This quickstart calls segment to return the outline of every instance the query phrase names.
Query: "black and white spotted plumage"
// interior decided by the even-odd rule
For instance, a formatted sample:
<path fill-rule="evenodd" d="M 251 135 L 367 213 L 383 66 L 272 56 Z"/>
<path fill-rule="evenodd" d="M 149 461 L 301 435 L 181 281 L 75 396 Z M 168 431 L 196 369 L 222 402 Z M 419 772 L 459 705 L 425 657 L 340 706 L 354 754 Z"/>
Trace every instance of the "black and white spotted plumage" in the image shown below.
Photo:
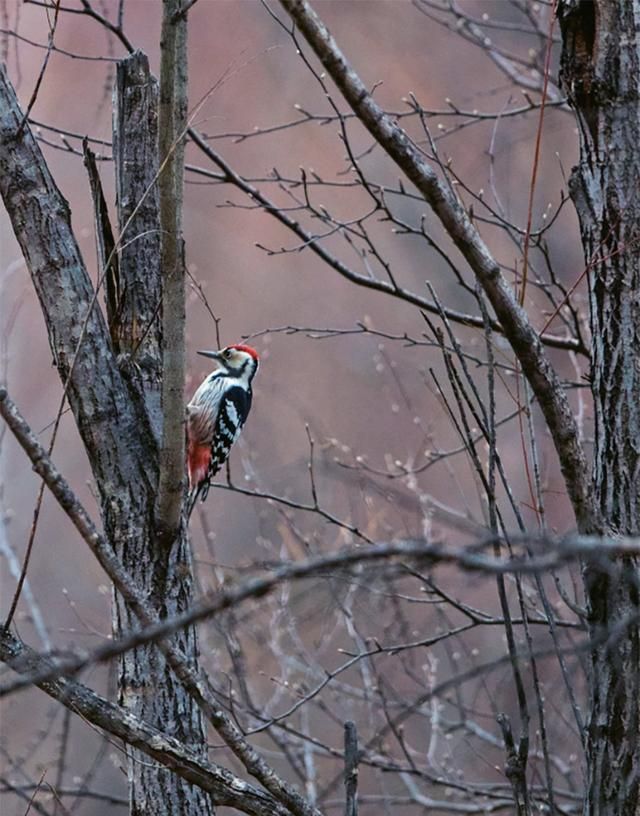
<path fill-rule="evenodd" d="M 208 484 L 224 464 L 229 456 L 232 446 L 238 437 L 249 413 L 252 399 L 252 391 L 238 386 L 233 386 L 222 394 L 219 403 L 211 448 L 211 457 L 206 477 L 207 483 L 201 492 L 201 500 L 205 500 L 208 490 Z"/>
<path fill-rule="evenodd" d="M 187 407 L 187 423 L 189 487 L 189 511 L 199 496 L 203 502 L 207 495 L 211 480 L 225 463 L 233 445 L 240 433 L 250 411 L 252 399 L 251 383 L 259 365 L 258 355 L 250 346 L 235 345 L 218 352 L 198 352 L 216 360 L 221 366 L 206 378 L 197 390 Z"/>

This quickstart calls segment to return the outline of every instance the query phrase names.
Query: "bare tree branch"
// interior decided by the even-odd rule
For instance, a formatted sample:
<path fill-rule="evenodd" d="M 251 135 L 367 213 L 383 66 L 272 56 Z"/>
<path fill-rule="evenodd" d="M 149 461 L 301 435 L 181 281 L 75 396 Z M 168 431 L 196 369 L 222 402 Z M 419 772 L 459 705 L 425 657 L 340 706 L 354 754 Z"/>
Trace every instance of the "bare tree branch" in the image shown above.
<path fill-rule="evenodd" d="M 113 354 L 108 331 L 97 304 L 91 283 L 71 228 L 69 207 L 57 188 L 36 142 L 27 126 L 19 133 L 22 114 L 4 67 L 0 67 L 0 193 L 11 219 L 45 315 L 55 364 L 64 383 L 99 485 L 114 482 L 114 470 L 130 474 L 147 472 L 153 461 L 143 443 L 149 430 L 145 414 L 136 412 L 127 397 L 127 390 Z M 105 444 L 113 455 L 107 458 L 99 455 Z M 92 374 L 99 370 L 101 374 L 99 379 Z M 82 334 L 83 340 L 79 348 L 78 342 Z"/>
<path fill-rule="evenodd" d="M 185 299 L 184 242 L 182 235 L 183 179 L 184 171 L 184 136 L 187 120 L 187 15 L 180 15 L 182 0 L 163 0 L 163 17 L 161 39 L 159 134 L 160 167 L 159 194 L 161 236 L 163 357 L 162 400 L 163 421 L 160 460 L 160 475 L 156 515 L 156 525 L 160 539 L 166 547 L 173 542 L 180 524 L 184 484 L 185 445 L 184 411 L 185 349 L 184 341 Z"/>
<path fill-rule="evenodd" d="M 301 579 L 316 574 L 361 563 L 389 559 L 395 557 L 412 558 L 432 563 L 457 563 L 464 567 L 491 574 L 543 572 L 577 557 L 600 563 L 611 553 L 631 554 L 640 552 L 640 540 L 633 538 L 608 540 L 597 537 L 579 536 L 562 539 L 540 539 L 527 535 L 520 537 L 524 545 L 536 542 L 545 549 L 536 559 L 526 555 L 505 560 L 484 555 L 477 549 L 492 545 L 497 539 L 490 537 L 471 550 L 467 548 L 453 549 L 440 543 L 432 544 L 421 541 L 403 541 L 379 544 L 281 566 L 268 575 L 260 576 L 234 588 L 224 589 L 199 602 L 186 612 L 169 620 L 159 621 L 97 531 L 59 472 L 55 469 L 4 390 L 0 388 L 0 412 L 16 437 L 32 460 L 34 467 L 43 478 L 115 584 L 134 609 L 145 628 L 99 648 L 94 653 L 57 661 L 52 673 L 73 672 L 92 662 L 103 660 L 145 643 L 158 642 L 162 638 L 197 621 L 202 620 L 250 598 L 259 598 L 284 581 Z M 184 666 L 184 659 L 174 647 L 160 642 L 162 649 L 174 669 L 190 689 L 197 676 Z M 243 749 L 234 742 L 240 737 L 232 730 L 225 733 L 229 724 L 219 710 L 212 712 L 210 703 L 200 690 L 198 694 L 217 727 L 222 726 L 222 734 L 242 753 Z M 18 682 L 1 690 L 3 694 L 26 683 Z M 517 536 L 511 536 L 512 543 L 517 542 Z"/>
<path fill-rule="evenodd" d="M 41 476 L 113 582 L 116 588 L 144 626 L 151 626 L 158 623 L 158 615 L 114 554 L 112 547 L 99 533 L 61 474 L 54 468 L 49 458 L 8 396 L 5 389 L 0 389 L 0 412 Z M 190 695 L 224 740 L 250 773 L 297 816 L 319 816 L 319 811 L 310 805 L 300 793 L 277 773 L 245 738 L 241 731 L 220 707 L 211 692 L 209 684 L 201 672 L 173 643 L 159 641 L 158 646 L 175 674 L 183 684 Z"/>
<path fill-rule="evenodd" d="M 158 83 L 151 74 L 147 57 L 137 50 L 118 62 L 113 103 L 113 152 L 116 181 L 116 201 L 120 231 L 118 277 L 114 284 L 108 313 L 111 331 L 118 351 L 118 363 L 128 387 L 130 399 L 149 420 L 155 453 L 159 447 L 162 427 L 160 385 L 162 377 L 161 324 L 162 286 L 158 205 Z M 171 547 L 160 546 L 153 521 L 159 477 L 157 459 L 152 481 L 141 505 L 124 518 L 125 535 L 115 535 L 107 521 L 105 531 L 120 563 L 138 588 L 147 588 L 147 600 L 152 609 L 162 609 L 168 617 L 188 607 L 194 590 L 189 543 L 184 528 Z M 206 756 L 206 728 L 198 706 L 183 687 L 175 683 L 172 671 L 157 649 L 142 647 L 122 655 L 119 667 L 120 702 L 128 709 L 153 726 L 165 728 L 165 722 L 176 721 L 173 733 Z M 209 799 L 177 778 L 162 780 L 132 749 L 127 756 L 134 803 L 152 802 L 158 816 L 168 816 L 181 807 L 201 816 L 211 814 Z M 117 634 L 130 630 L 137 623 L 137 615 L 120 592 L 114 593 L 113 626 Z M 197 633 L 193 627 L 179 633 L 175 642 L 181 652 L 197 663 Z M 144 522 L 139 534 L 131 534 L 137 516 Z M 132 493 L 131 482 L 123 490 Z M 182 712 L 176 720 L 174 711 Z"/>
<path fill-rule="evenodd" d="M 99 261 L 99 268 L 105 272 L 105 297 L 107 317 L 112 341 L 115 352 L 119 353 L 119 342 L 116 329 L 118 317 L 119 303 L 122 295 L 119 279 L 118 257 L 116 251 L 116 245 L 109 216 L 108 208 L 102 185 L 94 152 L 90 148 L 86 137 L 83 141 L 84 162 L 88 173 L 94 213 L 97 253 Z"/>
<path fill-rule="evenodd" d="M 267 793 L 249 784 L 221 766 L 207 761 L 177 739 L 149 725 L 131 713 L 99 696 L 85 686 L 68 679 L 57 677 L 53 679 L 43 680 L 36 685 L 50 696 L 88 722 L 152 758 L 184 779 L 209 793 L 215 805 L 226 806 L 254 816 L 286 816 L 291 812 Z M 0 659 L 20 673 L 40 674 L 54 666 L 8 632 L 2 631 L 0 635 Z"/>
<path fill-rule="evenodd" d="M 345 761 L 344 780 L 346 795 L 345 816 L 357 816 L 358 812 L 358 797 L 357 793 L 358 781 L 358 747 L 357 730 L 354 722 L 348 720 L 344 727 Z"/>
<path fill-rule="evenodd" d="M 365 127 L 423 195 L 472 269 L 483 288 L 537 398 L 551 433 L 579 528 L 583 533 L 594 529 L 593 508 L 590 499 L 591 490 L 586 463 L 574 418 L 565 393 L 554 370 L 548 362 L 539 338 L 502 275 L 498 266 L 461 203 L 437 175 L 403 130 L 384 113 L 340 50 L 332 35 L 306 0 L 281 0 L 281 4 L 290 15 L 329 74 Z"/>
<path fill-rule="evenodd" d="M 213 34 L 210 54 L 191 48 L 190 63 L 200 77 L 213 73 L 218 40 L 243 20 L 277 43 L 223 73 L 236 84 L 220 111 L 207 92 L 191 114 L 188 135 L 204 160 L 189 172 L 184 201 L 221 209 L 223 233 L 193 232 L 189 341 L 223 323 L 235 336 L 261 336 L 261 356 L 273 374 L 259 384 L 260 414 L 191 530 L 193 551 L 182 523 L 170 547 L 159 518 L 163 298 L 160 253 L 157 85 L 135 44 L 160 17 L 160 2 L 148 20 L 129 13 L 126 0 L 33 0 L 27 6 L 0 1 L 0 49 L 27 103 L 34 83 L 23 84 L 24 54 L 38 73 L 46 47 L 52 53 L 37 104 L 57 101 L 60 77 L 69 77 L 68 95 L 98 79 L 75 128 L 54 104 L 38 126 L 0 91 L 0 189 L 37 286 L 56 358 L 91 463 L 102 521 L 94 523 L 1 389 L 13 379 L 34 419 L 50 407 L 27 398 L 54 377 L 40 362 L 23 366 L 25 327 L 15 317 L 32 294 L 10 261 L 0 290 L 0 465 L 13 465 L 18 439 L 75 528 L 54 507 L 45 539 L 64 558 L 41 586 L 43 549 L 35 549 L 29 580 L 57 638 L 0 670 L 0 702 L 21 724 L 0 746 L 2 797 L 46 816 L 65 816 L 82 806 L 127 807 L 135 814 L 209 816 L 218 800 L 167 762 L 102 730 L 93 736 L 57 698 L 49 702 L 33 685 L 92 676 L 125 719 L 149 727 L 188 752 L 187 771 L 203 776 L 218 762 L 265 793 L 258 805 L 300 816 L 361 812 L 572 814 L 638 808 L 638 596 L 638 347 L 637 115 L 638 60 L 634 24 L 640 1 L 510 0 L 469 11 L 460 0 L 413 0 L 413 4 L 379 4 L 366 16 L 325 8 L 350 64 L 305 0 L 239 8 L 232 22 L 213 5 L 174 0 L 173 24 L 192 8 Z M 97 200 L 104 243 L 95 286 L 68 241 L 71 220 L 59 191 L 44 190 L 34 136 L 73 205 L 79 246 L 87 236 L 86 190 L 76 188 L 83 133 L 102 123 L 115 68 L 109 61 L 124 46 L 130 55 L 118 64 L 112 141 L 92 137 L 107 201 Z M 28 465 L 0 486 L 10 554 L 25 549 L 22 535 L 31 497 Z M 242 265 L 209 308 L 211 242 Z M 74 546 L 85 542 L 113 582 L 113 635 L 105 631 L 108 584 L 96 563 L 79 581 Z M 319 319 L 315 299 L 323 282 L 296 262 L 305 259 L 327 274 L 332 318 Z M 34 627 L 37 610 L 24 595 L 6 636 Z M 541 106 L 546 110 L 538 179 L 534 186 L 529 171 Z M 250 261 L 252 244 L 276 272 L 266 293 Z M 563 85 L 549 88 L 554 101 L 539 99 L 560 48 Z M 119 230 L 104 234 L 114 166 Z M 576 534 L 548 428 L 559 456 L 580 524 Z M 582 143 L 581 164 L 569 173 L 576 118 Z M 168 139 L 165 167 L 182 147 L 184 131 Z M 342 746 L 346 721 L 357 723 L 358 745 Z M 391 29 L 374 54 L 362 35 Z M 84 32 L 93 33 L 91 64 L 70 60 L 88 50 Z M 569 198 L 574 197 L 582 230 L 584 264 Z M 33 17 L 46 37 L 22 37 Z M 526 314 L 518 299 L 526 269 Z M 77 480 L 83 459 L 64 467 Z M 32 698 L 45 710 L 31 723 Z M 45 42 L 56 12 L 56 42 Z M 588 474 L 576 434 L 594 467 Z M 557 8 L 563 37 L 552 34 Z"/>
<path fill-rule="evenodd" d="M 222 180 L 235 186 L 301 239 L 303 244 L 347 280 L 360 286 L 389 295 L 416 306 L 430 313 L 440 314 L 440 308 L 432 301 L 401 286 L 358 273 L 326 249 L 320 241 L 319 237 L 308 231 L 294 218 L 251 183 L 234 170 L 221 154 L 214 150 L 194 127 L 188 130 L 190 137 L 199 148 L 223 173 Z M 587 351 L 579 339 L 546 333 L 539 338 L 542 343 L 550 347 L 574 351 L 584 355 Z M 464 313 L 448 307 L 442 307 L 449 320 L 459 324 L 481 328 L 485 325 L 482 316 Z M 506 332 L 498 320 L 491 320 L 492 329 L 501 334 Z M 190 166 L 190 170 L 195 173 L 208 176 L 210 172 L 204 169 Z M 212 174 L 216 181 L 221 180 L 220 174 Z"/>

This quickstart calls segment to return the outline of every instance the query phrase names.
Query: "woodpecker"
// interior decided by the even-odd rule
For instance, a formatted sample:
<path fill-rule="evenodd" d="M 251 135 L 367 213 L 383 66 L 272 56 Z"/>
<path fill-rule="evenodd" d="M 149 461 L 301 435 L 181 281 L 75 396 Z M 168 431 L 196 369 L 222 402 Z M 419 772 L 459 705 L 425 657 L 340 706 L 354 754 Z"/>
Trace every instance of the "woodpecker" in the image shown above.
<path fill-rule="evenodd" d="M 197 351 L 201 355 L 216 360 L 219 366 L 201 383 L 187 407 L 187 459 L 189 482 L 188 513 L 192 511 L 197 499 L 205 501 L 212 479 L 228 458 L 232 446 L 238 437 L 250 411 L 252 399 L 252 382 L 259 365 L 259 354 L 250 346 L 239 344 L 229 346 L 219 351 Z"/>

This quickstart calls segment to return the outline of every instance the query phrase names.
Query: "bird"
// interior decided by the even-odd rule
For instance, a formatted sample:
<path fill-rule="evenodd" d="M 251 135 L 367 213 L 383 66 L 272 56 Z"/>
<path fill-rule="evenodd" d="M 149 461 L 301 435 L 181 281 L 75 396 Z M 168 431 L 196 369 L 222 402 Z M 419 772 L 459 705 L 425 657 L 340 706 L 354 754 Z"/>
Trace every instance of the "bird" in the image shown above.
<path fill-rule="evenodd" d="M 199 350 L 198 354 L 215 360 L 219 365 L 198 387 L 186 409 L 187 453 L 187 465 L 189 484 L 187 511 L 189 516 L 199 497 L 202 502 L 206 499 L 212 479 L 224 464 L 247 419 L 252 404 L 252 383 L 259 366 L 259 353 L 249 345 L 235 344 L 219 350 Z"/>

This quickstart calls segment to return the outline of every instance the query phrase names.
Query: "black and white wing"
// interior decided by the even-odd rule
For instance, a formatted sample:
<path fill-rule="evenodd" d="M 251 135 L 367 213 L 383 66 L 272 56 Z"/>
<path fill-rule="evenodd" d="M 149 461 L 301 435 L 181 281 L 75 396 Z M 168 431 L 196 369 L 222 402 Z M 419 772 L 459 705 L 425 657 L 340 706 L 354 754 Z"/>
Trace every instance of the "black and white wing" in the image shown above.
<path fill-rule="evenodd" d="M 211 448 L 211 459 L 208 476 L 210 480 L 220 469 L 227 460 L 232 446 L 238 437 L 249 413 L 251 402 L 251 392 L 241 387 L 232 387 L 225 392 L 220 401 Z"/>
<path fill-rule="evenodd" d="M 211 442 L 211 456 L 205 482 L 202 486 L 200 492 L 201 502 L 206 499 L 210 482 L 228 459 L 232 446 L 238 437 L 247 418 L 251 405 L 252 392 L 238 386 L 227 389 L 221 396 Z"/>

